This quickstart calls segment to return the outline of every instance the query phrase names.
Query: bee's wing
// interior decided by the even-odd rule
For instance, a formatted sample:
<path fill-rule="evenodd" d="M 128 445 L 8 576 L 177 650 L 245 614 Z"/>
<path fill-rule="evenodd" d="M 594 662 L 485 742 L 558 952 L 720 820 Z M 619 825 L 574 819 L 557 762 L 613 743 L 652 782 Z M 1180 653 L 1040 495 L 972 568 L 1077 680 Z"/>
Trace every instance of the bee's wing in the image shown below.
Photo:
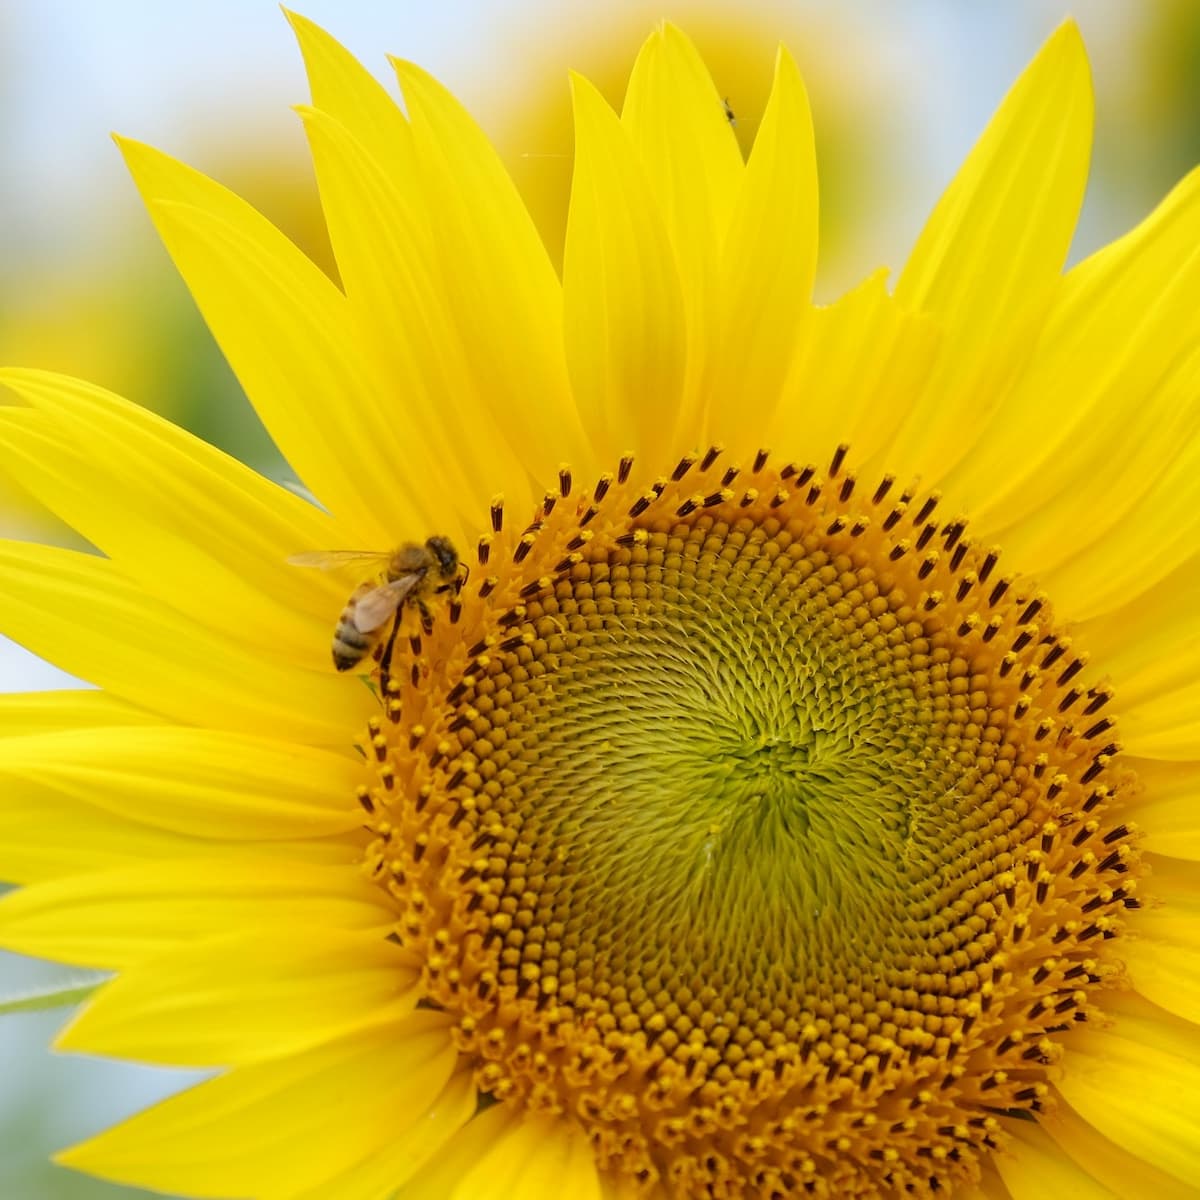
<path fill-rule="evenodd" d="M 350 565 L 383 562 L 389 559 L 391 553 L 376 551 L 313 551 L 292 555 L 286 561 L 291 565 L 326 570 L 330 570 Z"/>
<path fill-rule="evenodd" d="M 355 603 L 353 617 L 355 627 L 363 634 L 372 633 L 393 616 L 420 578 L 418 574 L 412 573 L 365 592 Z"/>

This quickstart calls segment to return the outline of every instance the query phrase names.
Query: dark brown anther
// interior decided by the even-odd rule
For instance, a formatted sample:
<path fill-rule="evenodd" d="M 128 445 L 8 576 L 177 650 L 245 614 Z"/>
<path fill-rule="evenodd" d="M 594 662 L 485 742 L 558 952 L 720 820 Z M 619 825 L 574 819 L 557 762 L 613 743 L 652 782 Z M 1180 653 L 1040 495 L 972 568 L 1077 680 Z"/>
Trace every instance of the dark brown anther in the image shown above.
<path fill-rule="evenodd" d="M 646 511 L 657 497 L 652 495 L 643 495 L 637 499 L 628 511 L 628 515 L 632 518 L 636 518 Z"/>
<path fill-rule="evenodd" d="M 901 519 L 903 515 L 903 509 L 899 507 L 895 507 L 889 513 L 882 523 L 882 529 L 886 532 L 890 532 Z"/>
<path fill-rule="evenodd" d="M 491 524 L 493 531 L 497 533 L 501 531 L 503 527 L 503 520 L 504 506 L 502 500 L 497 500 L 492 503 L 490 510 Z"/>
<path fill-rule="evenodd" d="M 978 573 L 981 581 L 986 583 L 998 561 L 999 555 L 998 551 L 992 550 L 987 553 Z"/>
<path fill-rule="evenodd" d="M 552 492 L 547 491 L 544 495 L 542 505 L 542 510 L 543 516 L 548 516 L 552 513 L 557 501 L 558 497 Z"/>
<path fill-rule="evenodd" d="M 563 467 L 559 469 L 558 476 L 560 494 L 564 499 L 570 495 L 572 484 L 572 474 L 569 468 Z"/>
<path fill-rule="evenodd" d="M 1082 735 L 1085 740 L 1089 740 L 1096 737 L 1112 728 L 1113 724 L 1111 719 L 1104 717 L 1086 730 Z"/>
<path fill-rule="evenodd" d="M 854 490 L 856 483 L 856 477 L 852 474 L 847 474 L 843 481 L 839 494 L 839 498 L 841 502 L 845 502 L 849 500 Z"/>
<path fill-rule="evenodd" d="M 948 552 L 954 548 L 965 531 L 966 521 L 962 519 L 957 519 L 943 527 L 942 532 L 945 542 L 945 548 Z"/>
<path fill-rule="evenodd" d="M 923 503 L 921 507 L 913 519 L 913 523 L 914 527 L 921 524 L 926 521 L 933 512 L 937 505 L 940 498 L 937 493 L 932 493 Z"/>
<path fill-rule="evenodd" d="M 1043 606 L 1043 600 L 1040 598 L 1033 598 L 1029 603 L 1018 619 L 1017 623 L 1021 625 L 1027 624 L 1034 619 Z"/>
<path fill-rule="evenodd" d="M 484 536 L 479 539 L 477 545 L 477 559 L 480 565 L 487 565 L 490 555 L 491 537 Z"/>
<path fill-rule="evenodd" d="M 1058 686 L 1064 686 L 1082 669 L 1085 664 L 1083 659 L 1076 657 L 1059 675 L 1057 681 Z"/>
<path fill-rule="evenodd" d="M 695 511 L 699 507 L 701 502 L 697 502 L 696 498 L 690 497 L 683 502 L 675 511 L 675 516 L 684 517 Z"/>
<path fill-rule="evenodd" d="M 837 445 L 832 458 L 830 468 L 828 473 L 830 478 L 836 477 L 842 466 L 849 449 L 849 445 L 845 443 Z"/>
<path fill-rule="evenodd" d="M 496 577 L 489 577 L 484 579 L 480 586 L 478 594 L 480 598 L 485 598 L 490 595 L 497 585 L 498 581 Z"/>
<path fill-rule="evenodd" d="M 709 470 L 723 451 L 723 447 L 719 445 L 713 445 L 709 447 L 700 463 L 700 470 L 705 471 Z"/>
<path fill-rule="evenodd" d="M 988 603 L 989 607 L 994 607 L 1003 597 L 1011 585 L 1012 581 L 1010 578 L 1002 578 L 994 587 L 988 599 Z"/>
<path fill-rule="evenodd" d="M 891 475 L 884 475 L 872 498 L 872 503 L 877 505 L 881 503 L 888 493 L 895 482 L 895 477 Z"/>
<path fill-rule="evenodd" d="M 594 505 L 590 505 L 584 512 L 579 519 L 578 523 L 581 528 L 589 524 L 595 517 L 600 510 Z"/>
<path fill-rule="evenodd" d="M 611 486 L 613 477 L 606 473 L 599 478 L 593 491 L 593 499 L 594 503 L 599 504 L 604 498 Z"/>
<path fill-rule="evenodd" d="M 740 473 L 737 467 L 732 466 L 727 468 L 722 477 L 721 482 L 722 488 L 728 488 Z"/>
<path fill-rule="evenodd" d="M 679 482 L 695 464 L 697 460 L 695 455 L 689 454 L 682 457 L 675 468 L 671 476 L 672 481 Z"/>
<path fill-rule="evenodd" d="M 929 523 L 924 526 L 917 538 L 915 545 L 916 550 L 921 551 L 926 547 L 936 532 L 936 524 Z"/>
<path fill-rule="evenodd" d="M 1066 647 L 1061 643 L 1056 640 L 1051 642 L 1050 647 L 1040 665 L 1044 671 L 1053 665 L 1065 653 Z"/>
<path fill-rule="evenodd" d="M 618 483 L 623 484 L 627 481 L 631 473 L 634 463 L 634 458 L 630 455 L 626 455 L 621 458 L 618 466 L 617 479 Z"/>
<path fill-rule="evenodd" d="M 767 462 L 769 455 L 769 450 L 760 448 L 756 453 L 752 469 L 754 473 L 758 473 L 763 470 Z"/>

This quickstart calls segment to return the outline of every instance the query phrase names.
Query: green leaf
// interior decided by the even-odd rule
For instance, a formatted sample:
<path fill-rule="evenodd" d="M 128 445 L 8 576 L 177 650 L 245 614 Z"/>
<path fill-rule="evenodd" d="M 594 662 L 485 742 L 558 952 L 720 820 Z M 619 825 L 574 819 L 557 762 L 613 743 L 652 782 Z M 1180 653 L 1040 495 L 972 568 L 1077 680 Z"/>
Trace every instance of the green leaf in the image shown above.
<path fill-rule="evenodd" d="M 0 997 L 0 1016 L 18 1012 L 38 1011 L 76 1005 L 89 998 L 110 977 L 106 975 L 99 976 L 87 975 L 61 981 L 52 986 L 38 989 L 30 989 L 8 997 Z"/>

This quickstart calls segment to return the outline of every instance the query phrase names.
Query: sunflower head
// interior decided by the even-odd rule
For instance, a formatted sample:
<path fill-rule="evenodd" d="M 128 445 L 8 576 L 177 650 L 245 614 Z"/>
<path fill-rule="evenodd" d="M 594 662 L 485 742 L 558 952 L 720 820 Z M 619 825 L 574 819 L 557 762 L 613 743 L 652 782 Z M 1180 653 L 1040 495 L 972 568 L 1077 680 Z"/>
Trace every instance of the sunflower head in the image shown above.
<path fill-rule="evenodd" d="M 619 117 L 583 78 L 573 79 L 577 147 L 561 280 L 494 152 L 457 102 L 418 67 L 396 62 L 405 111 L 326 33 L 293 16 L 314 94 L 302 110 L 341 280 L 336 286 L 242 201 L 161 153 L 122 143 L 153 218 L 230 361 L 315 505 L 105 392 L 35 371 L 2 375 L 27 405 L 4 411 L 6 459 L 23 484 L 104 553 L 5 548 L 10 632 L 102 688 L 82 698 L 12 701 L 20 732 L 0 743 L 0 769 L 25 782 L 8 872 L 28 888 L 0 904 L 0 934 L 12 948 L 120 971 L 64 1034 L 66 1047 L 225 1070 L 215 1078 L 66 1153 L 63 1161 L 119 1180 L 201 1196 L 386 1200 L 390 1197 L 881 1197 L 1183 1194 L 1200 1172 L 1200 1128 L 1174 1097 L 1196 1085 L 1194 935 L 1196 652 L 1200 194 L 1191 178 L 1129 236 L 1063 273 L 1087 167 L 1092 98 L 1077 31 L 1061 27 L 1015 86 L 932 215 L 894 289 L 880 272 L 828 307 L 813 306 L 817 182 L 805 91 L 785 50 L 748 160 L 701 58 L 681 31 L 664 24 L 642 46 Z"/>

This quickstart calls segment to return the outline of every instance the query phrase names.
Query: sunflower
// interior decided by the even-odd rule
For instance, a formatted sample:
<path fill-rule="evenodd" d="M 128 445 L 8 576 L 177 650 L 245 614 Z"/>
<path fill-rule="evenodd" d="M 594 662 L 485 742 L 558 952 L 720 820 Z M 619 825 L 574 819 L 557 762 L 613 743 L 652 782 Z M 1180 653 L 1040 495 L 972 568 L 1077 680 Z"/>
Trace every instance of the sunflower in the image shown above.
<path fill-rule="evenodd" d="M 293 15 L 314 98 L 302 109 L 342 285 L 335 285 L 246 203 L 159 151 L 120 143 L 155 224 L 245 390 L 315 503 L 269 481 L 154 415 L 84 383 L 32 371 L 8 370 L 2 458 L 14 477 L 101 552 L 3 546 L 4 629 L 99 690 L 5 699 L 3 871 L 23 888 L 0 903 L 0 937 L 11 950 L 117 972 L 60 1037 L 62 1048 L 217 1071 L 211 1079 L 62 1154 L 65 1164 L 128 1184 L 208 1198 L 779 1197 L 1192 1195 L 1200 1174 L 1198 905 L 1200 404 L 1200 176 L 1191 176 L 1134 232 L 1063 273 L 1087 171 L 1092 109 L 1087 61 L 1075 26 L 1060 27 L 1019 80 L 931 216 L 893 290 L 881 271 L 826 308 L 811 305 L 818 211 L 810 113 L 793 61 L 782 50 L 753 152 L 743 162 L 716 87 L 684 34 L 664 25 L 642 47 L 619 118 L 583 78 L 572 81 L 578 142 L 561 282 L 489 143 L 448 93 L 413 64 L 396 62 L 405 111 L 326 33 Z M 381 560 L 313 572 L 295 564 L 337 549 L 385 551 Z"/>

